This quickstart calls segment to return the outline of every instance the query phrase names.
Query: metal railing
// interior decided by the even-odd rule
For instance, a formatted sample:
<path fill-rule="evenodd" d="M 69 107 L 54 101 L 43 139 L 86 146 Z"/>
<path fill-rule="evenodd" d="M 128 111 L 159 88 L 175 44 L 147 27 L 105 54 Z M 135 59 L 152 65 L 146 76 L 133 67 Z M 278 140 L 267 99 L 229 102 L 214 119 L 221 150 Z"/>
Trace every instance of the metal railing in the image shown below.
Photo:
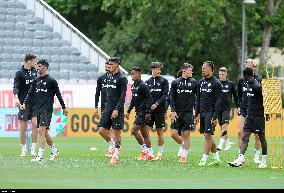
<path fill-rule="evenodd" d="M 88 58 L 91 63 L 95 64 L 100 72 L 104 72 L 105 61 L 110 57 L 82 33 L 55 10 L 45 2 L 42 0 L 18 0 L 26 5 L 26 8 L 32 10 L 35 14 L 36 17 L 43 19 L 44 24 L 51 26 L 54 32 L 58 32 L 62 37 L 62 39 L 68 41 L 71 45 L 71 46 L 76 48 L 80 51 L 82 55 Z M 125 74 L 128 74 L 128 72 L 120 66 L 120 70 Z"/>

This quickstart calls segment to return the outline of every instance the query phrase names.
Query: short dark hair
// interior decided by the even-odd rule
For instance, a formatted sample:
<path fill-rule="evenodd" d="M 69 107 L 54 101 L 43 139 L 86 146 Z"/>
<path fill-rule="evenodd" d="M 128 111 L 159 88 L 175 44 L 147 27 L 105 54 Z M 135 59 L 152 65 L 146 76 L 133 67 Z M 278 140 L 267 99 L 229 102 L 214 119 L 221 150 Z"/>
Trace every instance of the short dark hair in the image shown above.
<path fill-rule="evenodd" d="M 151 69 L 156 68 L 163 68 L 163 66 L 160 62 L 154 61 L 156 62 L 152 62 L 150 65 Z"/>
<path fill-rule="evenodd" d="M 182 76 L 182 70 L 180 70 L 177 72 L 177 76 L 178 78 Z"/>
<path fill-rule="evenodd" d="M 142 71 L 140 67 L 134 67 L 130 70 L 132 71 L 136 71 L 141 73 Z"/>
<path fill-rule="evenodd" d="M 114 62 L 119 65 L 120 65 L 120 58 L 116 57 L 111 57 L 110 59 L 109 57 L 108 64 L 110 62 Z"/>
<path fill-rule="evenodd" d="M 212 61 L 205 61 L 204 63 L 208 64 L 211 68 L 213 72 L 214 70 L 214 62 Z"/>
<path fill-rule="evenodd" d="M 49 65 L 49 64 L 47 60 L 46 59 L 42 59 L 38 61 L 37 64 L 41 64 L 47 67 L 48 69 Z"/>
<path fill-rule="evenodd" d="M 109 62 L 110 61 L 106 60 L 105 64 L 108 64 Z"/>
<path fill-rule="evenodd" d="M 253 69 L 247 67 L 243 69 L 243 76 L 246 77 L 244 76 L 248 77 L 252 77 L 253 75 Z"/>
<path fill-rule="evenodd" d="M 181 67 L 180 69 L 189 68 L 193 68 L 193 65 L 189 63 L 184 63 Z"/>
<path fill-rule="evenodd" d="M 36 56 L 30 53 L 27 53 L 25 56 L 24 61 L 26 62 L 30 60 L 32 60 L 36 58 Z"/>

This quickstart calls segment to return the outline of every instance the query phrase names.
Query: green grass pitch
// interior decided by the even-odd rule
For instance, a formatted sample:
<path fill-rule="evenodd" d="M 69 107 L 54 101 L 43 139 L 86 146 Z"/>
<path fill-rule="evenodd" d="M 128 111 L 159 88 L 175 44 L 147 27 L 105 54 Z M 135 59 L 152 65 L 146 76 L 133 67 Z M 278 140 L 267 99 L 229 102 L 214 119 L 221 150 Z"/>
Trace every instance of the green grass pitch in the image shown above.
<path fill-rule="evenodd" d="M 122 146 L 124 150 L 120 155 L 120 163 L 117 165 L 109 165 L 110 158 L 103 157 L 109 145 L 99 137 L 68 137 L 66 138 L 54 138 L 55 143 L 60 152 L 59 157 L 53 161 L 49 161 L 50 148 L 46 146 L 45 151 L 44 160 L 40 163 L 32 163 L 29 153 L 27 157 L 20 157 L 20 150 L 19 139 L 13 138 L 0 138 L 0 174 L 1 172 L 0 185 L 0 189 L 39 188 L 93 188 L 91 189 L 101 188 L 199 188 L 284 188 L 284 178 L 283 171 L 268 169 L 258 169 L 256 164 L 253 163 L 254 151 L 254 140 L 251 136 L 251 142 L 245 157 L 246 163 L 244 167 L 240 168 L 232 168 L 226 163 L 235 159 L 238 154 L 238 150 L 235 144 L 230 151 L 220 151 L 220 157 L 223 162 L 220 166 L 209 166 L 201 167 L 197 165 L 202 155 L 204 142 L 203 137 L 191 137 L 191 150 L 188 157 L 188 162 L 183 165 L 179 165 L 177 155 L 178 145 L 169 137 L 165 137 L 165 149 L 163 161 L 137 161 L 133 158 L 139 154 L 138 144 L 133 137 L 122 137 Z M 155 152 L 157 152 L 157 145 L 156 138 L 151 138 Z M 90 151 L 91 146 L 97 148 L 97 151 Z M 215 136 L 215 141 L 219 141 L 219 137 Z M 212 154 L 210 154 L 210 162 L 212 159 Z M 236 142 L 236 138 L 230 139 Z"/>

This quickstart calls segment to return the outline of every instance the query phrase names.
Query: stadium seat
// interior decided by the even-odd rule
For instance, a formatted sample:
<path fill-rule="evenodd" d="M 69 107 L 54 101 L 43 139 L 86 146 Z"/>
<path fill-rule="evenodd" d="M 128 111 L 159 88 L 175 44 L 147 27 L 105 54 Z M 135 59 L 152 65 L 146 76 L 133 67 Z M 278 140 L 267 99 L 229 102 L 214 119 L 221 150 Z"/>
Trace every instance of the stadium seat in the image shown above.
<path fill-rule="evenodd" d="M 5 32 L 4 30 L 4 36 L 7 38 L 14 38 L 14 31 L 10 30 L 6 30 Z"/>
<path fill-rule="evenodd" d="M 13 54 L 14 51 L 12 46 L 5 46 L 4 45 L 3 50 L 4 53 Z"/>
<path fill-rule="evenodd" d="M 8 22 L 16 22 L 16 16 L 14 15 L 6 15 L 6 17 L 5 21 Z"/>
<path fill-rule="evenodd" d="M 17 71 L 17 69 L 11 69 L 10 72 L 10 78 L 14 78 Z"/>
<path fill-rule="evenodd" d="M 5 8 L 7 8 L 7 5 L 5 1 L 0 1 L 0 7 L 1 9 L 5 9 L 6 10 Z M 1 11 L 0 13 L 1 15 Z M 6 14 L 6 11 L 5 12 Z"/>
<path fill-rule="evenodd" d="M 17 10 L 14 8 L 8 8 L 10 7 L 6 8 L 7 14 L 8 12 L 11 16 L 12 15 L 16 16 L 17 14 Z"/>
<path fill-rule="evenodd" d="M 61 58 L 61 62 L 64 63 L 69 63 L 70 61 L 70 59 L 68 55 L 61 55 L 60 58 Z"/>
<path fill-rule="evenodd" d="M 38 59 L 45 59 L 49 62 L 51 62 L 51 56 L 50 55 L 46 55 L 43 51 L 43 54 L 38 56 Z"/>
<path fill-rule="evenodd" d="M 71 49 L 71 54 L 74 55 L 79 56 L 81 54 L 77 48 L 73 47 Z"/>
<path fill-rule="evenodd" d="M 57 39 L 52 39 L 52 46 L 55 47 L 61 47 L 62 45 L 61 40 Z"/>
<path fill-rule="evenodd" d="M 9 70 L 13 69 L 11 65 L 11 62 L 3 61 L 5 62 L 2 62 L 0 63 L 2 71 L 3 70 Z"/>
<path fill-rule="evenodd" d="M 31 43 L 33 38 L 34 40 L 34 33 L 31 31 L 25 31 L 24 34 L 24 38 L 29 39 L 31 39 Z"/>
<path fill-rule="evenodd" d="M 50 62 L 54 63 L 58 63 L 61 62 L 60 56 L 56 55 L 51 55 L 50 58 L 51 58 Z"/>
<path fill-rule="evenodd" d="M 70 70 L 73 71 L 74 71 L 78 72 L 79 68 L 79 67 L 78 63 L 70 63 L 69 66 Z"/>
<path fill-rule="evenodd" d="M 20 46 L 13 46 L 13 53 L 18 54 L 22 54 L 23 52 L 22 47 Z"/>
<path fill-rule="evenodd" d="M 62 54 L 60 47 L 50 47 L 52 55 L 61 55 L 66 53 L 63 52 Z"/>
<path fill-rule="evenodd" d="M 98 73 L 93 71 L 89 71 L 88 74 L 88 79 L 97 79 L 98 77 Z"/>
<path fill-rule="evenodd" d="M 4 45 L 9 46 L 13 44 L 13 38 L 3 38 L 5 43 Z"/>
<path fill-rule="evenodd" d="M 22 8 L 17 8 L 16 11 L 16 15 L 25 16 L 26 14 L 26 10 Z"/>
<path fill-rule="evenodd" d="M 1 59 L 5 61 L 10 61 L 12 56 L 11 55 L 11 54 L 10 54 L 5 53 L 1 54 Z"/>
<path fill-rule="evenodd" d="M 10 77 L 10 71 L 8 70 L 2 70 L 4 69 L 0 70 L 0 76 L 1 78 L 5 78 L 9 79 Z"/>
<path fill-rule="evenodd" d="M 32 47 L 32 53 L 34 53 L 35 55 L 39 55 L 43 52 L 42 51 L 41 47 Z"/>
<path fill-rule="evenodd" d="M 79 66 L 79 70 L 82 71 L 88 72 L 89 70 L 88 64 L 84 63 L 80 63 L 78 64 Z"/>
<path fill-rule="evenodd" d="M 49 72 L 50 76 L 51 76 L 57 80 L 59 79 L 59 72 L 58 71 L 50 70 Z"/>
<path fill-rule="evenodd" d="M 5 22 L 6 18 L 5 15 L 1 15 L 0 13 L 0 22 Z"/>
<path fill-rule="evenodd" d="M 60 70 L 59 65 L 60 67 L 59 63 L 50 63 L 49 68 L 49 70 L 55 71 L 59 71 Z"/>
<path fill-rule="evenodd" d="M 51 47 L 52 45 L 51 41 L 48 39 L 43 39 L 42 41 L 43 45 L 47 47 Z"/>
<path fill-rule="evenodd" d="M 88 80 L 88 72 L 84 71 L 79 71 L 79 79 Z"/>
<path fill-rule="evenodd" d="M 79 63 L 79 57 L 75 55 L 70 55 L 69 58 L 70 58 L 70 62 L 75 63 Z"/>
<path fill-rule="evenodd" d="M 69 70 L 60 70 L 59 75 L 59 79 L 63 79 L 68 80 L 69 78 Z"/>
<path fill-rule="evenodd" d="M 43 40 L 37 39 L 33 39 L 33 46 L 40 47 L 42 47 L 43 46 L 42 41 Z"/>
<path fill-rule="evenodd" d="M 35 29 L 34 24 L 26 23 L 25 26 L 25 31 L 33 31 L 31 32 L 36 31 L 36 27 Z"/>
<path fill-rule="evenodd" d="M 79 75 L 78 71 L 74 70 L 70 70 L 69 73 L 69 79 L 74 79 L 78 80 L 79 79 Z"/>
<path fill-rule="evenodd" d="M 24 17 L 21 15 L 16 15 L 16 21 L 19 22 L 25 22 L 25 17 Z"/>
<path fill-rule="evenodd" d="M 63 53 L 67 55 L 70 55 L 71 53 L 71 48 L 68 46 L 63 46 L 59 49 L 61 49 L 61 53 Z"/>
<path fill-rule="evenodd" d="M 69 63 L 60 63 L 59 68 L 60 71 L 65 70 L 69 70 Z"/>
<path fill-rule="evenodd" d="M 32 15 L 33 17 L 34 13 L 32 10 L 28 9 L 26 9 L 26 16 L 31 15 Z M 43 22 L 44 21 L 40 20 L 36 22 L 38 23 L 42 22 L 43 24 Z"/>
<path fill-rule="evenodd" d="M 31 39 L 22 39 L 23 45 L 26 46 L 32 46 L 33 44 L 33 40 Z"/>
<path fill-rule="evenodd" d="M 29 53 L 33 52 L 32 51 L 31 46 L 26 46 L 24 43 L 22 48 L 24 53 L 24 54 Z"/>
<path fill-rule="evenodd" d="M 49 55 L 53 55 L 53 52 L 52 47 L 42 47 L 42 53 L 45 54 Z"/>
<path fill-rule="evenodd" d="M 20 54 L 12 54 L 12 56 L 11 61 L 14 62 L 22 61 L 23 59 L 22 55 Z"/>
<path fill-rule="evenodd" d="M 25 31 L 25 23 L 20 21 L 18 22 L 16 22 L 15 25 L 15 30 L 20 31 Z"/>
<path fill-rule="evenodd" d="M 15 28 L 15 24 L 12 22 L 5 22 L 5 24 L 3 25 L 5 25 L 4 29 L 7 30 L 14 30 Z"/>
<path fill-rule="evenodd" d="M 86 57 L 81 55 L 82 56 L 79 56 L 80 63 L 90 63 L 90 62 Z"/>
<path fill-rule="evenodd" d="M 15 38 L 22 38 L 20 39 L 24 38 L 24 34 L 23 31 L 13 31 L 14 37 Z"/>

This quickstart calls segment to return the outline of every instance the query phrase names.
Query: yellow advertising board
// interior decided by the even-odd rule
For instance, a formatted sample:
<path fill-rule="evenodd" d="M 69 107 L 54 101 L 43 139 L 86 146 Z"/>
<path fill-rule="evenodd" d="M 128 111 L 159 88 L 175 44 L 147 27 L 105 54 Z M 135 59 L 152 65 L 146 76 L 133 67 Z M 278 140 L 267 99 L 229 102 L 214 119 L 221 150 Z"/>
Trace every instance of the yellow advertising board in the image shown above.
<path fill-rule="evenodd" d="M 94 110 L 90 108 L 85 108 L 79 109 L 69 109 L 68 118 L 67 132 L 67 136 L 98 136 L 98 125 L 99 121 L 94 115 Z M 275 135 L 275 132 L 269 128 L 272 124 L 274 128 L 281 126 L 281 114 L 272 114 L 272 120 L 268 123 L 266 123 L 266 135 L 271 136 Z M 235 114 L 235 109 L 232 109 L 230 115 L 230 122 L 228 132 L 230 136 L 237 136 L 238 121 L 238 117 L 236 113 Z M 130 119 L 128 120 L 124 119 L 124 128 L 122 131 L 122 136 L 131 136 L 131 131 L 135 117 L 135 112 L 133 111 L 130 115 Z M 164 130 L 166 136 L 170 136 L 170 111 L 168 111 L 167 116 L 166 122 L 166 126 Z M 199 125 L 197 125 L 196 131 L 192 132 L 191 136 L 202 136 L 199 132 Z M 221 131 L 220 126 L 218 125 L 215 131 L 215 136 L 221 136 Z M 151 137 L 156 135 L 153 129 L 150 130 Z M 281 112 L 284 113 L 284 111 L 282 108 Z"/>

